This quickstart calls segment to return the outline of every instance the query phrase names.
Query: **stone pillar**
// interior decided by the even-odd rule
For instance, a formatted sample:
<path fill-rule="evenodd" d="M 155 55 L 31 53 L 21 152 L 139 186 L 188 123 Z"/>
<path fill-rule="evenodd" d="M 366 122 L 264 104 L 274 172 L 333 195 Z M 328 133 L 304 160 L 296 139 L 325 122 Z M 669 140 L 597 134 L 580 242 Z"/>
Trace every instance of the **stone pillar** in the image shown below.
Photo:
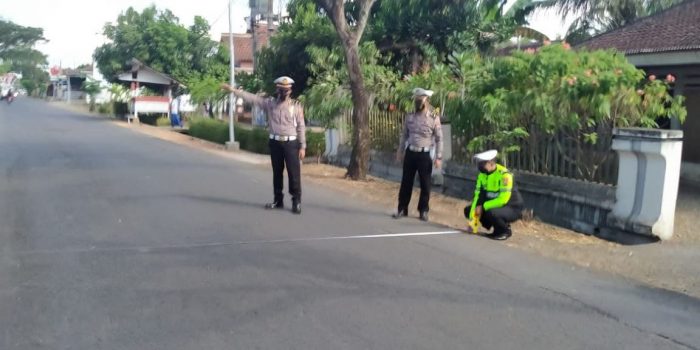
<path fill-rule="evenodd" d="M 340 144 L 340 132 L 338 129 L 330 128 L 325 130 L 325 152 L 324 156 L 328 158 L 333 159 L 338 156 L 338 148 Z"/>
<path fill-rule="evenodd" d="M 664 240 L 671 239 L 673 232 L 675 211 L 679 182 L 683 132 L 679 130 L 669 130 L 634 128 L 614 129 L 612 148 L 619 153 L 619 168 L 616 195 L 616 202 L 607 220 L 610 227 L 624 232 L 654 237 Z"/>
<path fill-rule="evenodd" d="M 443 141 L 443 161 L 447 161 L 451 160 L 452 156 L 452 139 L 451 124 L 447 123 L 443 124 L 442 123 Z"/>

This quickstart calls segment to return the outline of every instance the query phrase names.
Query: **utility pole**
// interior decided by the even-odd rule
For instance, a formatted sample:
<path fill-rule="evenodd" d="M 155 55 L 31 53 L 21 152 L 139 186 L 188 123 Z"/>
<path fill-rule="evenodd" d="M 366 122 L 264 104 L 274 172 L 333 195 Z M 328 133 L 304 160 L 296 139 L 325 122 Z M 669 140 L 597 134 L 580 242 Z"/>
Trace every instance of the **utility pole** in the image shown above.
<path fill-rule="evenodd" d="M 256 31 L 257 19 L 257 2 L 254 0 L 252 0 L 253 6 L 251 6 L 251 22 L 252 44 L 252 49 L 253 71 L 255 71 L 257 58 L 257 35 Z"/>
<path fill-rule="evenodd" d="M 229 0 L 228 17 L 229 15 L 229 34 L 230 62 L 230 84 L 232 88 L 235 88 L 235 63 L 234 48 L 232 17 L 233 0 Z M 229 142 L 225 143 L 228 150 L 238 151 L 240 146 L 239 143 L 235 141 L 234 126 L 234 116 L 235 102 L 236 98 L 233 92 L 230 92 L 229 97 Z"/>
<path fill-rule="evenodd" d="M 268 0 L 266 12 L 267 31 L 266 35 L 269 39 L 270 34 L 274 28 L 274 1 L 272 0 Z"/>

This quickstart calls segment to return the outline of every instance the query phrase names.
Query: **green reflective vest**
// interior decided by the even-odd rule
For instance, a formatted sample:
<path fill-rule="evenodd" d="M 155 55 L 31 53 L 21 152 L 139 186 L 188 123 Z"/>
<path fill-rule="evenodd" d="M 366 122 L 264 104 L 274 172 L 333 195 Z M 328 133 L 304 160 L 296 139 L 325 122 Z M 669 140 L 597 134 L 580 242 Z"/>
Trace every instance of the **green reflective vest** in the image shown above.
<path fill-rule="evenodd" d="M 507 168 L 497 163 L 496 170 L 489 174 L 483 173 L 479 173 L 476 183 L 476 187 L 470 213 L 470 217 L 474 217 L 474 213 L 481 196 L 485 196 L 485 200 L 483 203 L 483 210 L 486 211 L 493 209 L 502 207 L 508 204 L 511 199 L 514 184 L 513 175 L 509 172 Z"/>

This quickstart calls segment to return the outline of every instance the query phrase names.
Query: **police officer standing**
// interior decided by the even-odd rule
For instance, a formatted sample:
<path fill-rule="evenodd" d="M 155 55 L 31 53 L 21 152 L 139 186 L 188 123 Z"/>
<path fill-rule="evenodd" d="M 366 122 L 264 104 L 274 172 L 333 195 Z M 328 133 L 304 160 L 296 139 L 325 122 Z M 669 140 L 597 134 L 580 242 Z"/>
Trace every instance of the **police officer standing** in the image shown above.
<path fill-rule="evenodd" d="M 469 219 L 478 216 L 483 227 L 487 229 L 494 229 L 490 237 L 497 240 L 506 240 L 512 235 L 510 224 L 521 218 L 523 207 L 523 200 L 514 183 L 513 176 L 506 167 L 496 163 L 497 151 L 491 150 L 475 155 L 479 172 L 471 207 L 466 207 L 464 214 Z"/>
<path fill-rule="evenodd" d="M 397 219 L 408 215 L 408 207 L 411 197 L 416 172 L 418 173 L 420 184 L 420 195 L 418 206 L 421 220 L 428 221 L 429 204 L 431 185 L 431 176 L 433 164 L 430 154 L 431 149 L 435 144 L 435 167 L 440 169 L 443 149 L 440 115 L 435 114 L 427 99 L 432 95 L 433 91 L 417 88 L 413 92 L 415 111 L 407 115 L 404 124 L 397 153 L 398 162 L 403 158 L 403 172 L 398 201 L 398 211 L 392 215 Z"/>
<path fill-rule="evenodd" d="M 236 89 L 227 84 L 222 84 L 222 87 L 247 101 L 256 105 L 264 111 L 268 117 L 269 141 L 271 160 L 273 171 L 273 181 L 274 197 L 272 202 L 265 205 L 266 209 L 284 209 L 283 196 L 283 172 L 286 165 L 289 182 L 289 192 L 292 197 L 292 213 L 301 214 L 301 196 L 300 159 L 304 160 L 306 147 L 304 114 L 303 107 L 299 102 L 290 98 L 294 81 L 290 77 L 284 76 L 275 80 L 276 88 L 276 96 L 271 98 L 264 98 L 251 93 Z"/>

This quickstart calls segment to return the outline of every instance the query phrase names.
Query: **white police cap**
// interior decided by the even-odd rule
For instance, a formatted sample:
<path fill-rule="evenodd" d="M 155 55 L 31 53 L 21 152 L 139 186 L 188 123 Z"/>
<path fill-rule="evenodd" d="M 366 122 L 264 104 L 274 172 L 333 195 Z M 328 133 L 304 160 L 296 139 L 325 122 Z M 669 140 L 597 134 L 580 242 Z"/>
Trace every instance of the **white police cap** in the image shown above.
<path fill-rule="evenodd" d="M 413 91 L 413 96 L 416 97 L 421 96 L 425 96 L 429 97 L 433 95 L 435 93 L 431 90 L 427 90 L 422 88 L 414 88 Z"/>
<path fill-rule="evenodd" d="M 474 159 L 478 161 L 489 161 L 493 160 L 497 157 L 498 153 L 497 150 L 490 150 L 474 155 Z"/>
<path fill-rule="evenodd" d="M 277 85 L 280 86 L 289 86 L 293 84 L 294 84 L 294 80 L 291 78 L 287 76 L 283 76 L 278 78 L 273 82 Z"/>

